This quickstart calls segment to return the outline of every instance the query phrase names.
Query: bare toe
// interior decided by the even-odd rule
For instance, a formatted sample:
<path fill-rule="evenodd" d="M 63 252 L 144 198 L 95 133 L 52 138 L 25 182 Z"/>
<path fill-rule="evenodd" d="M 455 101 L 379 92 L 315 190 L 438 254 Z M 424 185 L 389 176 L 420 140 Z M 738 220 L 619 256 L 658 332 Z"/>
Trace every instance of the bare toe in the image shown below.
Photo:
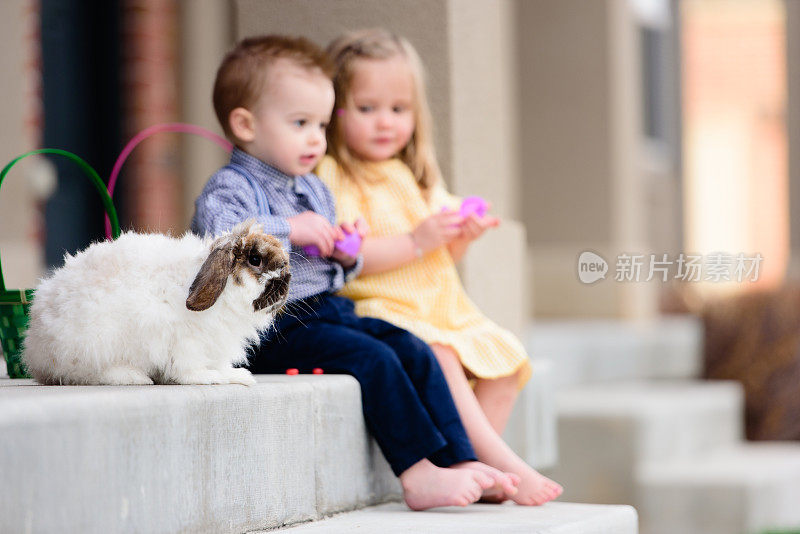
<path fill-rule="evenodd" d="M 488 487 L 481 483 L 484 490 L 493 491 L 490 487 L 504 492 L 506 497 L 511 497 L 517 493 L 517 487 L 520 482 L 520 477 L 513 473 L 505 473 L 498 469 L 482 462 L 472 461 L 468 461 L 450 466 L 456 469 L 468 469 L 480 472 L 488 476 L 492 479 L 492 485 Z M 487 502 L 492 502 L 495 500 L 491 497 L 487 497 L 487 491 L 484 492 L 483 498 L 488 498 Z"/>
<path fill-rule="evenodd" d="M 483 492 L 482 496 L 478 501 L 479 503 L 492 504 L 500 504 L 509 499 L 505 492 L 495 486 Z"/>
<path fill-rule="evenodd" d="M 473 471 L 473 478 L 477 483 L 481 489 L 481 491 L 491 488 L 495 485 L 495 480 L 490 476 L 484 473 L 477 471 Z"/>

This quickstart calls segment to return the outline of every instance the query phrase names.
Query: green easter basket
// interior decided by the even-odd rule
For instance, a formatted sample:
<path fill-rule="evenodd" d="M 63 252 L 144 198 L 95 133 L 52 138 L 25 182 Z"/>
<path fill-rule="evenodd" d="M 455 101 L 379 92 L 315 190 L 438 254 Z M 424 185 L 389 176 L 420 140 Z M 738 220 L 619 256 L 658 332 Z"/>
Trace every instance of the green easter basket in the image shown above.
<path fill-rule="evenodd" d="M 28 378 L 29 376 L 21 360 L 21 346 L 27 327 L 29 310 L 34 294 L 34 289 L 7 290 L 2 272 L 2 264 L 0 261 L 0 341 L 7 366 L 9 378 Z M 39 149 L 21 155 L 10 161 L 0 172 L 0 187 L 11 168 L 19 161 L 29 156 L 37 154 L 54 154 L 66 157 L 76 163 L 92 181 L 101 196 L 104 208 L 109 217 L 112 227 L 112 237 L 117 238 L 120 232 L 117 214 L 105 185 L 95 170 L 81 158 L 70 152 L 58 149 Z"/>

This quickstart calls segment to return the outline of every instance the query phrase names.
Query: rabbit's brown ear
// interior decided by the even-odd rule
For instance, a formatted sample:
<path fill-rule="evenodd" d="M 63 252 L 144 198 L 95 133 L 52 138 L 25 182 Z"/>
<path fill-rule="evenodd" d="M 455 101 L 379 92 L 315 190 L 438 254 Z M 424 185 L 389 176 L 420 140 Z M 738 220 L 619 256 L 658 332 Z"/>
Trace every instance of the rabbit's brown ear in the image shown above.
<path fill-rule="evenodd" d="M 190 287 L 189 295 L 186 301 L 186 306 L 189 310 L 198 311 L 206 310 L 216 302 L 226 285 L 227 280 L 233 269 L 233 261 L 232 242 L 222 246 L 215 242 L 210 254 L 201 267 Z"/>

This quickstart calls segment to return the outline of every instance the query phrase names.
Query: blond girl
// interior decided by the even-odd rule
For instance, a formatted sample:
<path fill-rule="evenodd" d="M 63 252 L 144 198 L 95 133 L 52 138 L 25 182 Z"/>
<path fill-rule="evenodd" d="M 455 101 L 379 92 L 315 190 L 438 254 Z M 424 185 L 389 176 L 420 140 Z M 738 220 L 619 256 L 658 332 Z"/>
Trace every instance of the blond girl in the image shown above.
<path fill-rule="evenodd" d="M 519 340 L 483 316 L 468 298 L 460 282 L 455 265 L 472 241 L 500 222 L 492 216 L 463 218 L 458 212 L 459 200 L 446 192 L 435 157 L 421 63 L 410 43 L 383 30 L 365 30 L 344 35 L 330 45 L 328 51 L 336 64 L 334 114 L 328 129 L 328 154 L 316 170 L 335 195 L 338 219 L 346 223 L 363 217 L 371 229 L 362 246 L 364 261 L 362 275 L 346 285 L 341 294 L 354 300 L 358 315 L 380 318 L 405 328 L 430 344 L 444 372 L 459 413 L 480 461 L 520 477 L 517 493 L 508 496 L 499 490 L 484 500 L 501 501 L 509 497 L 519 504 L 538 505 L 560 496 L 562 488 L 527 465 L 501 438 L 518 391 L 530 377 L 530 363 Z"/>

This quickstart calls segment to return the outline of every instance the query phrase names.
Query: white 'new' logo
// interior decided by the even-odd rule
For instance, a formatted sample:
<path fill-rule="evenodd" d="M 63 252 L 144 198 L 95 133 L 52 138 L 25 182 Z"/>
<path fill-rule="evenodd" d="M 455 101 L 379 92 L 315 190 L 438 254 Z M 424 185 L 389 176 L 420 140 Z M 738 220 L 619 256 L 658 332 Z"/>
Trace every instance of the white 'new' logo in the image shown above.
<path fill-rule="evenodd" d="M 585 284 L 591 284 L 601 279 L 605 279 L 605 276 L 608 271 L 608 263 L 600 256 L 590 251 L 585 251 L 580 254 L 578 261 L 578 275 L 581 282 Z"/>

